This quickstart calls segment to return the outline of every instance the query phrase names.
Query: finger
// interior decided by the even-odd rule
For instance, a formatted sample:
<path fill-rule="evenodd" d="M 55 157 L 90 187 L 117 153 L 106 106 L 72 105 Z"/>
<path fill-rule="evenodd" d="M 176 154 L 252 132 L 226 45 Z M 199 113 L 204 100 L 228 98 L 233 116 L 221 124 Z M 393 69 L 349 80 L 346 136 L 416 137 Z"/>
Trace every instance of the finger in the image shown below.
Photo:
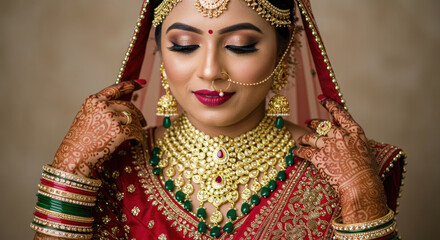
<path fill-rule="evenodd" d="M 132 103 L 128 101 L 118 100 L 111 100 L 113 101 L 109 101 L 109 104 L 114 111 L 118 112 L 129 111 L 133 116 L 133 120 L 138 121 L 139 121 L 142 126 L 145 127 L 147 124 L 142 112 Z"/>
<path fill-rule="evenodd" d="M 100 98 L 100 99 L 109 100 L 114 100 L 118 99 L 122 96 L 133 92 L 134 91 L 141 89 L 143 87 L 142 83 L 146 83 L 144 79 L 143 82 L 140 78 L 139 80 L 127 81 L 121 82 L 121 83 L 110 86 L 100 91 L 96 96 Z"/>
<path fill-rule="evenodd" d="M 300 137 L 297 141 L 299 144 L 303 145 L 307 145 L 313 147 L 319 148 L 319 149 L 323 148 L 327 140 L 328 141 L 330 139 L 329 137 L 321 136 L 315 133 L 310 133 L 312 134 L 307 134 Z"/>
<path fill-rule="evenodd" d="M 318 127 L 325 122 L 330 122 L 329 120 L 321 119 L 313 119 L 309 121 L 307 125 L 308 125 L 309 128 L 315 131 L 316 131 Z M 334 125 L 330 123 L 330 126 L 332 126 Z M 322 127 L 326 127 L 325 124 L 324 126 L 320 126 Z"/>
<path fill-rule="evenodd" d="M 317 149 L 312 147 L 300 146 L 296 148 L 291 153 L 294 154 L 294 155 L 309 161 L 310 161 L 313 163 L 314 156 L 320 151 Z"/>
<path fill-rule="evenodd" d="M 125 125 L 121 126 L 122 130 L 123 135 L 124 134 L 125 138 L 124 140 L 134 140 L 138 142 L 142 142 L 144 134 L 144 130 L 142 128 L 139 124 L 131 124 L 129 125 Z M 131 142 L 133 141 L 129 141 Z"/>
<path fill-rule="evenodd" d="M 329 112 L 332 116 L 336 124 L 347 130 L 350 128 L 359 128 L 360 130 L 360 127 L 354 120 L 347 110 L 346 110 L 337 102 L 329 98 L 328 98 L 321 100 L 321 103 Z"/>

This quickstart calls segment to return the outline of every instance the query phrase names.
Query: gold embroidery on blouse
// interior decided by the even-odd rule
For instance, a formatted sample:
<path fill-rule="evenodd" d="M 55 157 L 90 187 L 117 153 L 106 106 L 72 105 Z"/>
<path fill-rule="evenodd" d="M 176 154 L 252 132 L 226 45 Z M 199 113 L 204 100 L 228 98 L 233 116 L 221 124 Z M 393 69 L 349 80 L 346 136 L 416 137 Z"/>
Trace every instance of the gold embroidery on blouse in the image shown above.
<path fill-rule="evenodd" d="M 275 192 L 279 198 L 276 202 L 273 200 L 261 209 L 241 239 L 305 239 L 307 235 L 309 238 L 330 238 L 331 232 L 331 226 L 328 221 L 320 219 L 321 216 L 328 215 L 335 217 L 339 212 L 335 210 L 338 200 L 334 191 L 318 173 L 315 167 L 309 163 L 304 161 L 300 165 L 296 171 L 292 171 L 289 175 L 289 179 L 293 179 L 288 184 L 283 185 L 283 189 Z M 325 199 L 328 202 L 322 204 Z"/>
<path fill-rule="evenodd" d="M 135 192 L 136 189 L 134 185 L 132 184 L 131 184 L 127 187 L 127 191 L 131 193 Z"/>
<path fill-rule="evenodd" d="M 158 238 L 158 240 L 167 240 L 167 236 L 165 234 L 161 234 Z"/>
<path fill-rule="evenodd" d="M 134 208 L 133 206 L 133 210 L 132 208 L 131 213 L 135 216 L 137 216 L 139 214 L 140 210 L 136 205 Z"/>
<path fill-rule="evenodd" d="M 111 227 L 112 233 L 112 234 L 117 235 L 115 234 L 119 233 L 119 231 L 120 231 L 118 227 L 113 227 L 112 229 Z"/>
<path fill-rule="evenodd" d="M 132 172 L 132 168 L 129 166 L 127 166 L 124 168 L 125 172 L 130 173 Z"/>
<path fill-rule="evenodd" d="M 126 214 L 122 214 L 121 217 L 121 222 L 126 222 L 127 220 Z"/>
<path fill-rule="evenodd" d="M 116 197 L 118 201 L 122 201 L 124 197 L 124 193 L 122 192 L 118 192 L 116 195 Z"/>
<path fill-rule="evenodd" d="M 112 174 L 112 177 L 115 179 L 119 177 L 120 175 L 119 171 L 115 170 Z"/>
<path fill-rule="evenodd" d="M 148 228 L 152 229 L 154 226 L 154 220 L 150 220 L 152 221 L 149 221 L 148 226 Z"/>
<path fill-rule="evenodd" d="M 108 224 L 111 220 L 109 216 L 107 215 L 102 218 L 102 222 L 105 224 Z"/>
<path fill-rule="evenodd" d="M 129 233 L 130 231 L 130 227 L 127 225 L 125 225 L 124 228 L 125 232 Z"/>

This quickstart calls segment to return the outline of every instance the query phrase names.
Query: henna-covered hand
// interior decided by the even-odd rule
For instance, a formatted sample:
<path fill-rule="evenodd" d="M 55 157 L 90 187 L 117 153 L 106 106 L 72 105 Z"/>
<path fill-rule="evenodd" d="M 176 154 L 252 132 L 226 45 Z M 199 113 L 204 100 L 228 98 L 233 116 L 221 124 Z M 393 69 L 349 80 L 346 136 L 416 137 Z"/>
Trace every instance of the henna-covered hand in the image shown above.
<path fill-rule="evenodd" d="M 293 151 L 297 156 L 312 162 L 333 188 L 339 193 L 342 210 L 342 215 L 344 223 L 354 223 L 367 221 L 381 217 L 387 213 L 387 209 L 385 195 L 383 186 L 379 176 L 377 164 L 372 155 L 369 148 L 368 141 L 362 128 L 356 123 L 348 112 L 340 105 L 335 101 L 328 98 L 321 101 L 321 103 L 330 113 L 335 121 L 327 136 L 319 136 L 315 133 L 306 134 L 298 139 L 299 147 Z M 316 130 L 319 123 L 323 120 L 312 120 L 308 124 L 311 129 Z"/>
<path fill-rule="evenodd" d="M 141 88 L 142 84 L 146 84 L 145 80 L 137 80 L 124 82 L 105 88 L 100 92 L 87 98 L 76 116 L 72 125 L 56 153 L 52 166 L 62 170 L 84 176 L 89 176 L 91 172 L 99 163 L 107 159 L 112 152 L 124 141 L 132 139 L 141 141 L 143 137 L 142 127 L 146 125 L 145 119 L 140 111 L 131 103 L 119 98 Z M 132 123 L 125 125 L 129 118 L 123 114 L 123 110 L 131 113 Z"/>

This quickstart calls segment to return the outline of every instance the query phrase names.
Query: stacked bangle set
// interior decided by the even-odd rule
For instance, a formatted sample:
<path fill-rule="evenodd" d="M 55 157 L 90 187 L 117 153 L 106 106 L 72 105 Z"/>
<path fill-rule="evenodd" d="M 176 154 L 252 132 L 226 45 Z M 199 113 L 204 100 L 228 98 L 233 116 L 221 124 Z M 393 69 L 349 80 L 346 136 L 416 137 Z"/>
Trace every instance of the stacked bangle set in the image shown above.
<path fill-rule="evenodd" d="M 394 220 L 394 213 L 390 208 L 388 212 L 385 216 L 371 221 L 361 223 L 347 224 L 343 224 L 341 216 L 335 219 L 332 224 L 334 229 L 334 239 L 352 240 L 371 239 L 390 240 L 394 240 L 398 238 L 395 231 L 396 229 L 396 223 Z"/>
<path fill-rule="evenodd" d="M 92 208 L 95 204 L 97 192 L 101 184 L 101 181 L 79 176 L 59 170 L 48 165 L 43 165 L 43 172 L 37 196 L 38 200 L 35 208 L 34 219 L 30 226 L 35 231 L 51 236 L 69 239 L 91 239 L 92 235 L 92 227 L 93 221 L 92 212 Z"/>

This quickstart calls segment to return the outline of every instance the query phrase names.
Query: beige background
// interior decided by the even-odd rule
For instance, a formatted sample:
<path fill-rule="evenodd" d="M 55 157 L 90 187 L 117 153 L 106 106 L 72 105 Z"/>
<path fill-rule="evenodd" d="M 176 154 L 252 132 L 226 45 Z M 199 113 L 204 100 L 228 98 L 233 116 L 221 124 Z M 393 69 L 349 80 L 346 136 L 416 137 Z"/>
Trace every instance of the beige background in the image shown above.
<path fill-rule="evenodd" d="M 141 0 L 124 1 L 120 0 L 0 0 L 0 7 L 0 130 L 0 149 L 2 166 L 0 170 L 0 239 L 30 239 L 33 233 L 29 229 L 41 165 L 50 161 L 84 98 L 104 87 L 113 83 L 137 17 Z M 439 47 L 440 39 L 440 3 L 435 0 L 416 1 L 404 0 L 350 0 L 313 0 L 315 14 L 331 60 L 348 104 L 352 113 L 371 138 L 390 143 L 403 147 L 409 156 L 409 163 L 398 220 L 400 233 L 406 239 L 424 239 L 438 235 L 437 221 L 439 213 L 440 165 L 439 151 L 440 117 L 438 104 L 440 85 Z"/>

